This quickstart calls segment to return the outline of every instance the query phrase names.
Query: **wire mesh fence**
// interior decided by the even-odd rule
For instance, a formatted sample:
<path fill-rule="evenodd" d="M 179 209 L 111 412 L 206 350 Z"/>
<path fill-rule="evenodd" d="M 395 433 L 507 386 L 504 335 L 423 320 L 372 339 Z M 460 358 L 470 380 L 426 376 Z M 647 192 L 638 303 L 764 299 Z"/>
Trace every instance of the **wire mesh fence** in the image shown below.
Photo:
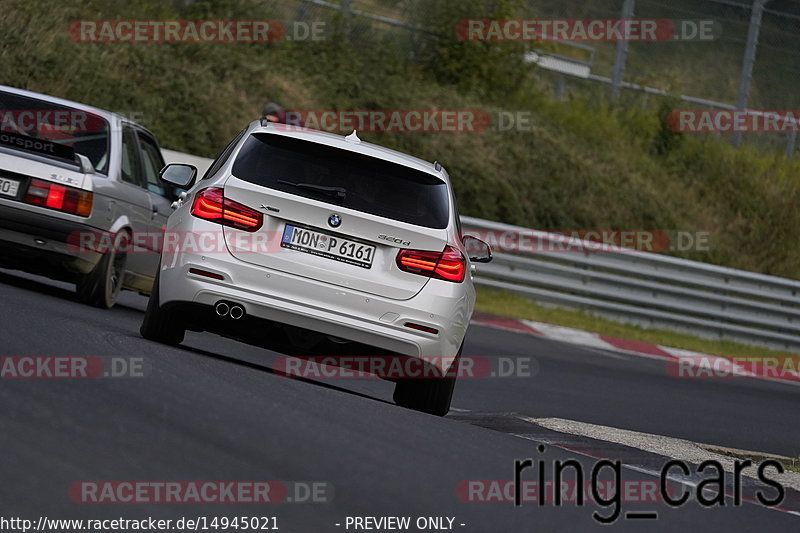
<path fill-rule="evenodd" d="M 618 42 L 608 41 L 543 43 L 536 41 L 524 44 L 527 50 L 544 52 L 580 64 L 589 74 L 576 77 L 573 73 L 555 72 L 527 63 L 535 77 L 552 86 L 556 97 L 613 98 L 612 80 L 617 76 L 622 82 L 617 105 L 646 107 L 657 106 L 666 97 L 684 101 L 678 106 L 687 109 L 735 109 L 738 103 L 751 110 L 785 111 L 800 108 L 795 81 L 800 73 L 800 2 L 793 0 L 629 0 L 633 18 L 670 22 L 676 34 L 670 38 L 628 42 L 624 62 L 619 60 Z M 263 5 L 271 17 L 296 21 L 324 21 L 328 32 L 356 47 L 391 47 L 401 60 L 424 60 L 419 51 L 433 40 L 457 42 L 455 26 L 450 35 L 434 32 L 425 22 L 434 0 L 266 0 Z M 625 0 L 517 0 L 519 19 L 566 19 L 603 20 L 625 18 Z M 776 132 L 748 132 L 742 136 L 744 144 L 793 155 L 797 150 L 795 122 L 793 127 Z M 749 39 L 754 4 L 763 6 L 756 39 Z M 743 62 L 749 47 L 754 53 L 752 76 L 743 71 Z M 486 18 L 484 2 L 474 2 L 474 18 Z M 710 135 L 726 140 L 734 140 L 731 133 L 717 131 Z M 742 76 L 749 80 L 743 101 Z"/>

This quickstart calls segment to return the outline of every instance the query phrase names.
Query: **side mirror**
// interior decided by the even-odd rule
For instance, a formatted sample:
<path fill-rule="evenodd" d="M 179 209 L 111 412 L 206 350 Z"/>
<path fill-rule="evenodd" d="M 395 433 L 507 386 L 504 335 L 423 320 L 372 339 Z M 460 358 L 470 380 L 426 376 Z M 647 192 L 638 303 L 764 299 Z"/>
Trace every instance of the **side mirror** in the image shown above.
<path fill-rule="evenodd" d="M 467 235 L 462 238 L 468 255 L 472 262 L 487 263 L 491 261 L 493 257 L 491 247 L 485 242 L 475 237 Z"/>
<path fill-rule="evenodd" d="M 160 172 L 159 176 L 162 181 L 182 189 L 188 189 L 193 185 L 197 174 L 197 168 L 191 165 L 178 163 L 172 163 L 165 166 Z"/>
<path fill-rule="evenodd" d="M 82 154 L 76 153 L 75 156 L 76 161 L 78 164 L 81 173 L 86 174 L 91 174 L 95 172 L 93 165 L 88 157 Z"/>

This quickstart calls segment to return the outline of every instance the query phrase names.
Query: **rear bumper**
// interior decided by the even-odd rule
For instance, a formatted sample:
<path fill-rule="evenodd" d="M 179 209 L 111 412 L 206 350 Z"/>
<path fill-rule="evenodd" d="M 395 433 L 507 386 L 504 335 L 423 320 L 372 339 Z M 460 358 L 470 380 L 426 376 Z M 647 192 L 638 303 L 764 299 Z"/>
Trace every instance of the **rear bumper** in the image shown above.
<path fill-rule="evenodd" d="M 101 253 L 78 250 L 77 246 L 70 245 L 71 237 L 83 232 L 98 232 L 95 228 L 83 223 L 61 219 L 51 216 L 5 205 L 0 205 L 0 265 L 59 278 L 68 279 L 77 274 L 86 274 L 94 268 L 101 258 Z"/>
<path fill-rule="evenodd" d="M 237 302 L 243 306 L 248 316 L 297 327 L 409 356 L 425 356 L 442 357 L 442 365 L 449 366 L 462 343 L 474 305 L 475 293 L 469 279 L 460 285 L 432 279 L 420 293 L 408 300 L 393 300 L 242 262 L 226 253 L 205 255 L 182 253 L 163 255 L 160 275 L 160 304 L 166 307 L 190 303 L 208 306 L 209 312 L 221 300 Z M 428 333 L 403 326 L 407 321 L 437 329 L 439 334 Z M 192 267 L 223 276 L 221 281 L 188 272 Z"/>

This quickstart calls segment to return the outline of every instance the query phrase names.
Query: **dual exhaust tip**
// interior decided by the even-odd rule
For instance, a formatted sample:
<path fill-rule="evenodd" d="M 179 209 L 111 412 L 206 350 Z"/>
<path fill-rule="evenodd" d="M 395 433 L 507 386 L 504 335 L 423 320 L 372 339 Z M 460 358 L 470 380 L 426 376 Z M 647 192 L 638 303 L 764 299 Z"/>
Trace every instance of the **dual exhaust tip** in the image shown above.
<path fill-rule="evenodd" d="M 244 308 L 238 304 L 221 301 L 215 305 L 215 311 L 218 317 L 227 317 L 236 320 L 241 319 L 245 314 Z"/>

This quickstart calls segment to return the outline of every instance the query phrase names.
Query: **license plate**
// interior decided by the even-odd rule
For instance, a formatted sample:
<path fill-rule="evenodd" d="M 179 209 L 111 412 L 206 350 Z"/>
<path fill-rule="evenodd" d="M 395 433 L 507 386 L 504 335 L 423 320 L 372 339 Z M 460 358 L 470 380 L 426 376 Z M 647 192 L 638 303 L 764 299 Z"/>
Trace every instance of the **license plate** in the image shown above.
<path fill-rule="evenodd" d="M 18 181 L 0 177 L 0 195 L 8 196 L 12 197 L 16 197 L 19 187 L 19 183 Z"/>
<path fill-rule="evenodd" d="M 287 224 L 284 230 L 281 243 L 281 247 L 322 257 L 369 269 L 374 258 L 376 246 L 347 239 L 340 236 L 335 236 L 305 228 Z"/>

